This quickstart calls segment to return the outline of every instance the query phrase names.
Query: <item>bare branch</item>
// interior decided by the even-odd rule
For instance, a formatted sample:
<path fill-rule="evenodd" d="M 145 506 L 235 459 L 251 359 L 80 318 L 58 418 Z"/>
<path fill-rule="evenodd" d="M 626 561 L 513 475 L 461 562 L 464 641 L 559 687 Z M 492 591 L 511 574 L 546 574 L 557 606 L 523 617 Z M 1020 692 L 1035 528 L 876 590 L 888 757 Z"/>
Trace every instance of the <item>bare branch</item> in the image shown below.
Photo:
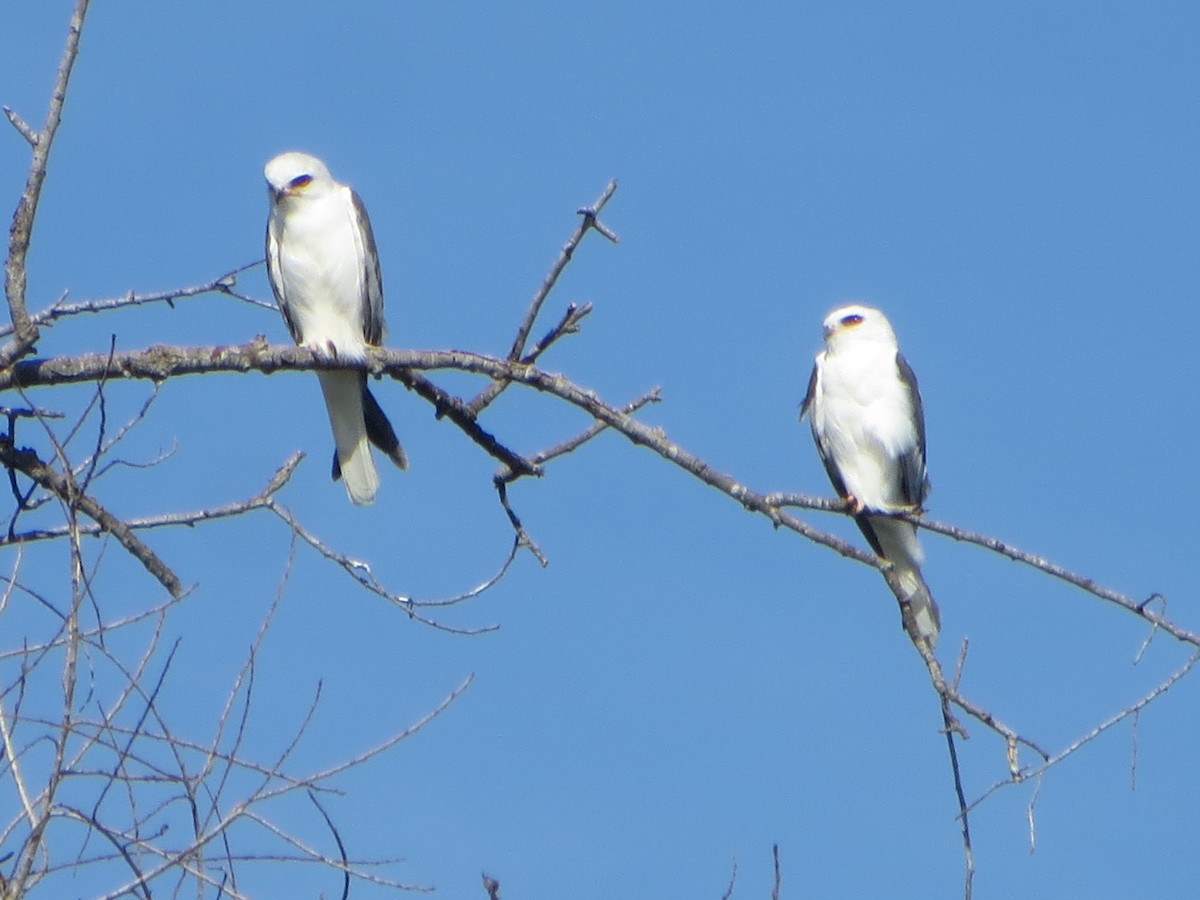
<path fill-rule="evenodd" d="M 518 545 L 528 548 L 544 568 L 550 563 L 540 548 L 527 532 L 520 518 L 513 509 L 508 498 L 507 485 L 527 473 L 514 472 L 512 468 L 504 466 L 492 477 L 499 500 L 517 536 Z M 548 449 L 535 454 L 530 459 L 536 474 L 540 474 L 540 468 L 543 463 L 573 451 L 609 427 L 605 423 L 598 421 L 579 434 Z M 621 411 L 628 416 L 650 402 L 657 402 L 660 398 L 659 388 L 655 388 L 626 405 Z"/>
<path fill-rule="evenodd" d="M 73 479 L 58 472 L 42 461 L 30 450 L 17 450 L 7 438 L 0 438 L 0 463 L 12 470 L 20 471 L 39 485 L 57 495 L 69 510 L 78 509 L 94 521 L 102 530 L 112 534 L 175 599 L 184 594 L 184 587 L 176 575 L 151 549 L 140 541 L 125 522 L 110 513 L 94 499 L 80 491 Z"/>
<path fill-rule="evenodd" d="M 250 498 L 221 505 L 188 512 L 165 513 L 153 516 L 127 518 L 122 521 L 130 531 L 176 526 L 194 526 L 203 522 L 213 521 L 238 516 L 251 511 L 268 507 L 272 496 L 286 484 L 306 454 L 297 451 L 280 466 L 260 493 Z M 63 538 L 70 531 L 66 525 L 49 528 L 37 529 L 0 536 L 0 546 Z M 81 525 L 78 530 L 81 535 L 94 536 L 109 531 L 104 526 L 96 525 Z"/>
<path fill-rule="evenodd" d="M 292 739 L 272 763 L 262 767 L 232 754 L 218 754 L 233 768 L 262 775 L 262 782 L 220 814 L 215 810 L 221 787 L 213 797 L 213 815 L 199 823 L 184 846 L 170 849 L 161 842 L 169 827 L 166 820 L 153 827 L 154 819 L 182 800 L 194 809 L 193 785 L 203 785 L 211 764 L 198 773 L 189 773 L 180 759 L 180 770 L 173 775 L 132 752 L 134 741 L 158 741 L 178 756 L 180 749 L 207 750 L 166 731 L 156 734 L 146 727 L 147 710 L 154 710 L 154 697 L 148 697 L 145 711 L 126 729 L 110 728 L 107 721 L 96 726 L 97 735 L 112 733 L 113 741 L 97 740 L 94 745 L 112 750 L 118 764 L 90 771 L 57 765 L 55 771 L 68 772 L 72 778 L 94 777 L 103 785 L 120 784 L 130 788 L 131 811 L 135 809 L 133 787 L 137 784 L 169 783 L 185 789 L 184 797 L 175 795 L 143 815 L 135 814 L 131 826 L 115 826 L 100 819 L 100 802 L 90 815 L 65 802 L 49 807 L 39 823 L 56 818 L 74 819 L 115 845 L 118 853 L 86 856 L 52 868 L 46 863 L 44 874 L 65 870 L 78 870 L 89 863 L 124 858 L 133 878 L 103 896 L 114 898 L 128 895 L 149 896 L 151 884 L 166 875 L 195 878 L 198 884 L 219 888 L 221 896 L 240 897 L 235 878 L 231 884 L 205 872 L 204 849 L 215 842 L 225 842 L 230 874 L 235 861 L 247 859 L 316 862 L 343 873 L 343 884 L 347 876 L 394 888 L 422 891 L 430 889 L 374 875 L 366 869 L 391 861 L 356 861 L 348 854 L 335 824 L 312 792 L 329 779 L 376 756 L 427 725 L 460 696 L 472 680 L 468 677 L 421 719 L 353 758 L 304 777 L 291 777 L 280 768 L 311 718 L 311 709 Z M 273 799 L 305 790 L 332 831 L 340 852 L 336 858 L 320 852 L 268 820 L 258 809 Z M 255 823 L 299 852 L 280 855 L 257 853 L 249 856 L 231 851 L 225 837 L 237 821 Z M 83 720 L 72 720 L 73 733 L 80 734 Z M 139 775 L 137 766 L 149 771 Z"/>
<path fill-rule="evenodd" d="M 38 337 L 38 330 L 28 315 L 26 300 L 27 275 L 26 262 L 35 218 L 46 173 L 50 150 L 61 120 L 61 114 L 73 65 L 77 56 L 80 36 L 89 0 L 76 0 L 50 101 L 45 125 L 35 140 L 31 140 L 31 131 L 27 125 L 22 129 L 12 113 L 7 116 L 31 143 L 33 152 L 25 188 L 14 212 L 10 233 L 9 251 L 5 267 L 5 289 L 15 334 L 14 341 L 0 351 L 0 367 L 6 366 L 31 350 Z"/>
<path fill-rule="evenodd" d="M 569 303 L 560 320 L 542 339 L 538 341 L 530 352 L 521 358 L 523 362 L 531 363 L 536 361 L 547 349 L 564 336 L 579 333 L 581 320 L 591 313 L 593 306 L 589 301 L 580 305 Z"/>
<path fill-rule="evenodd" d="M 750 509 L 849 559 L 880 569 L 885 566 L 873 555 L 782 511 L 783 505 L 838 512 L 845 511 L 845 501 L 792 494 L 762 494 L 752 490 L 669 440 L 661 429 L 645 425 L 562 376 L 543 371 L 531 365 L 463 351 L 411 351 L 382 349 L 369 352 L 368 367 L 418 388 L 414 370 L 454 369 L 523 385 L 568 402 L 637 445 L 644 446 Z M 114 376 L 160 380 L 180 375 L 214 371 L 235 372 L 357 368 L 347 363 L 317 357 L 301 347 L 269 345 L 258 341 L 238 346 L 185 348 L 159 345 L 145 350 L 112 354 L 91 354 L 18 362 L 10 371 L 0 371 L 0 389 L 88 381 Z M 993 539 L 922 518 L 912 519 L 923 527 L 986 546 L 1052 574 L 1123 607 L 1183 641 L 1200 647 L 1200 635 L 1173 624 L 1146 602 L 1142 604 Z M 433 388 L 428 395 L 449 416 L 504 464 L 536 471 L 536 465 L 506 449 L 475 425 L 455 397 Z"/>
<path fill-rule="evenodd" d="M 1136 702 L 1119 711 L 1055 754 L 1047 754 L 1040 765 L 995 783 L 969 804 L 968 809 L 973 809 L 998 790 L 1031 778 L 1040 778 L 1050 769 L 1066 759 L 1125 719 L 1136 715 L 1149 704 L 1167 691 L 1191 671 L 1200 660 L 1200 653 L 1191 655 L 1183 665 Z"/>
<path fill-rule="evenodd" d="M 733 857 L 730 879 L 726 889 L 720 900 L 730 900 L 732 897 L 738 869 L 737 858 Z"/>
<path fill-rule="evenodd" d="M 964 792 L 960 767 L 954 738 L 957 730 L 954 726 L 954 718 L 949 708 L 948 700 L 943 696 L 942 703 L 942 713 L 945 726 L 944 733 L 947 745 L 956 799 L 958 806 L 964 856 L 965 875 L 964 880 L 964 900 L 971 900 L 973 885 L 974 865 L 972 844 L 969 823 L 969 814 Z M 954 687 L 957 689 L 957 672 Z"/>
<path fill-rule="evenodd" d="M 334 838 L 340 854 L 343 872 L 343 891 L 341 900 L 348 900 L 350 889 L 350 879 L 349 862 L 344 844 L 336 827 L 328 813 L 318 800 L 313 792 L 310 790 L 306 792 L 310 800 L 320 813 Z"/>
<path fill-rule="evenodd" d="M 63 318 L 89 313 L 99 313 L 129 307 L 160 303 L 173 307 L 174 301 L 214 293 L 224 294 L 252 305 L 268 309 L 276 309 L 274 304 L 249 297 L 234 290 L 238 275 L 263 264 L 261 259 L 237 267 L 203 283 L 166 291 L 139 293 L 132 291 L 117 297 L 93 300 L 86 300 L 70 304 L 65 303 L 65 295 L 52 305 L 29 317 L 32 324 L 39 327 Z M 0 327 L 0 337 L 8 336 L 15 329 L 11 325 Z"/>
<path fill-rule="evenodd" d="M 19 133 L 24 137 L 31 147 L 36 148 L 41 136 L 17 113 L 7 106 L 3 106 L 3 111 L 10 122 Z"/>
<path fill-rule="evenodd" d="M 1163 597 L 1156 593 L 1144 600 L 1140 601 L 1100 585 L 1090 578 L 1073 572 L 1042 557 L 1020 549 L 1000 539 L 921 516 L 900 513 L 895 516 L 913 522 L 917 526 L 960 542 L 974 544 L 1031 567 L 1074 586 L 1101 599 L 1119 606 L 1145 620 L 1157 629 L 1161 629 L 1182 642 L 1200 647 L 1200 634 L 1176 625 L 1166 618 L 1165 611 L 1152 608 L 1152 603 L 1162 603 Z M 768 501 L 779 506 L 794 506 L 808 509 L 843 513 L 849 510 L 844 500 L 823 498 L 791 493 L 768 494 Z"/>
<path fill-rule="evenodd" d="M 300 523 L 288 508 L 272 499 L 265 505 L 290 527 L 295 535 L 345 572 L 362 587 L 400 607 L 413 619 L 442 631 L 464 635 L 476 635 L 497 630 L 499 626 L 491 625 L 474 628 L 459 628 L 441 623 L 420 614 L 417 610 L 424 606 L 438 607 L 452 605 L 476 596 L 496 584 L 507 571 L 516 554 L 516 543 L 498 572 L 475 587 L 452 598 L 428 601 L 421 600 L 391 592 L 376 579 L 368 563 L 348 556 L 333 549 Z"/>
<path fill-rule="evenodd" d="M 512 508 L 508 498 L 506 481 L 497 478 L 494 482 L 499 500 L 516 534 L 516 547 L 526 546 L 544 568 L 548 566 L 549 562 L 537 543 L 529 536 L 520 518 Z"/>
<path fill-rule="evenodd" d="M 442 390 L 418 372 L 408 372 L 395 376 L 405 385 L 433 404 L 438 418 L 448 418 L 485 451 L 512 470 L 525 475 L 540 475 L 540 471 L 521 456 L 505 446 L 490 433 L 477 424 L 474 413 L 465 405 L 461 399 Z"/>
<path fill-rule="evenodd" d="M 593 228 L 614 242 L 618 239 L 610 230 L 599 224 L 597 216 L 618 188 L 614 178 L 590 207 L 581 208 L 577 213 L 582 216 L 580 223 L 564 245 L 531 301 L 518 330 L 507 358 L 511 363 L 521 360 L 526 342 L 544 303 L 571 259 L 575 250 L 589 230 Z M 508 386 L 504 379 L 495 379 L 465 406 L 472 418 L 476 416 L 498 396 Z M 591 311 L 589 304 L 573 318 L 570 308 L 560 324 L 563 333 L 568 333 L 567 327 L 577 330 L 578 320 Z M 527 362 L 531 362 L 561 334 L 555 335 L 553 331 L 540 344 Z"/>
<path fill-rule="evenodd" d="M 284 830 L 252 809 L 247 809 L 243 815 L 297 850 L 300 855 L 273 857 L 282 861 L 301 861 L 314 862 L 343 873 L 347 881 L 351 878 L 385 887 L 420 893 L 432 893 L 435 889 L 428 885 L 403 882 L 374 875 L 365 870 L 369 866 L 378 866 L 396 862 L 396 860 L 365 860 L 331 857 L 300 841 L 293 835 Z M 252 858 L 260 861 L 265 858 L 259 853 Z M 330 818 L 326 817 L 327 825 L 334 827 Z M 315 800 L 315 794 L 309 789 L 308 795 Z M 339 838 L 338 847 L 344 849 Z M 334 828 L 335 840 L 338 832 Z"/>
<path fill-rule="evenodd" d="M 513 563 L 522 544 L 515 540 L 513 545 L 499 569 L 486 579 L 467 590 L 452 596 L 441 598 L 431 598 L 410 599 L 411 604 L 415 607 L 423 608 L 446 607 L 456 605 L 479 596 L 497 584 L 507 573 Z M 493 630 L 497 626 L 492 626 L 489 630 Z"/>
<path fill-rule="evenodd" d="M 926 664 L 932 685 L 943 702 L 956 706 L 1003 738 L 1006 744 L 1008 765 L 1011 776 L 1015 779 L 1023 777 L 1017 754 L 1018 745 L 1028 746 L 1044 760 L 1050 758 L 1050 753 L 1035 742 L 1023 736 L 999 719 L 988 710 L 969 700 L 945 681 L 940 664 L 925 640 L 913 640 L 914 645 Z M 947 708 L 943 711 L 946 715 L 946 729 L 956 731 L 966 738 L 966 732 Z M 885 568 L 883 572 L 894 592 L 903 590 L 895 581 L 890 568 Z"/>
<path fill-rule="evenodd" d="M 61 419 L 66 416 L 63 412 L 35 407 L 14 407 L 0 406 L 0 414 L 9 420 L 9 428 L 11 432 L 14 419 L 24 418 L 47 419 Z"/>
<path fill-rule="evenodd" d="M 581 433 L 546 450 L 540 451 L 528 458 L 534 467 L 538 467 L 551 460 L 574 451 L 609 427 L 606 422 L 597 421 Z M 655 387 L 624 406 L 621 410 L 625 415 L 630 415 L 648 404 L 661 402 L 661 388 Z M 516 473 L 510 468 L 503 468 L 493 478 L 499 482 L 509 483 L 520 477 L 520 473 Z"/>
<path fill-rule="evenodd" d="M 341 762 L 310 775 L 301 782 L 306 786 L 324 781 L 346 770 L 357 767 L 368 760 L 377 756 L 396 744 L 410 737 L 421 730 L 440 715 L 468 689 L 474 678 L 474 674 L 470 674 L 431 710 L 411 725 L 374 746 L 350 759 Z M 281 791 L 277 790 L 263 797 L 273 796 Z"/>
<path fill-rule="evenodd" d="M 1001 540 L 922 517 L 903 516 L 923 528 L 952 538 L 959 541 L 975 544 L 1027 565 L 1072 585 L 1098 598 L 1117 605 L 1134 614 L 1183 642 L 1200 648 L 1200 634 L 1178 626 L 1166 619 L 1165 614 L 1153 608 L 1151 603 L 1162 600 L 1161 595 L 1154 594 L 1142 602 L 1097 584 L 1093 579 L 1074 573 L 1037 555 L 1021 550 Z"/>
<path fill-rule="evenodd" d="M 0 736 L 5 758 L 17 789 L 23 811 L 32 829 L 36 825 L 37 815 L 34 810 L 32 801 L 22 773 L 21 755 L 17 750 L 13 740 L 9 717 L 5 712 L 0 697 Z"/>
<path fill-rule="evenodd" d="M 525 344 L 543 305 L 565 269 L 582 239 L 590 229 L 595 228 L 611 240 L 616 242 L 616 236 L 598 224 L 598 215 L 617 190 L 617 182 L 613 178 L 593 204 L 577 211 L 581 218 L 579 225 L 560 251 L 559 255 L 532 299 L 517 333 L 507 358 L 512 362 L 521 359 Z M 470 405 L 475 412 L 480 411 L 473 401 Z"/>

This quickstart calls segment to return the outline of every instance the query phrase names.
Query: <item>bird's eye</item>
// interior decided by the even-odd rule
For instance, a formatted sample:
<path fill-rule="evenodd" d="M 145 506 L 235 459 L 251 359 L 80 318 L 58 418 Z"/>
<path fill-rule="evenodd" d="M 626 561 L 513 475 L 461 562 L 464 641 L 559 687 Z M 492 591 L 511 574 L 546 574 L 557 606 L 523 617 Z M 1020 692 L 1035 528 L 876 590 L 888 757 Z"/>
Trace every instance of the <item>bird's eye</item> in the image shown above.
<path fill-rule="evenodd" d="M 312 182 L 313 176 L 309 174 L 301 174 L 290 180 L 288 184 L 289 188 L 294 189 L 302 188 Z"/>
<path fill-rule="evenodd" d="M 850 314 L 843 317 L 840 321 L 843 326 L 852 327 L 857 325 L 863 322 L 863 316 L 859 314 Z"/>

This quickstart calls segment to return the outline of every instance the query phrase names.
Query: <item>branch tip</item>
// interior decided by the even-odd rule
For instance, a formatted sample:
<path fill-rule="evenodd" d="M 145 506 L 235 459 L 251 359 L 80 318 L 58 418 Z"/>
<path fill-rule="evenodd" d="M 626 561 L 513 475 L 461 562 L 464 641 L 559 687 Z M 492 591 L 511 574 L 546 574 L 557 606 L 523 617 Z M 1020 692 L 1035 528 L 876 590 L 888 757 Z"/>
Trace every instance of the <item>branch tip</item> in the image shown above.
<path fill-rule="evenodd" d="M 3 111 L 8 120 L 13 126 L 32 147 L 36 148 L 40 140 L 40 134 L 33 129 L 17 112 L 8 106 L 4 106 Z"/>

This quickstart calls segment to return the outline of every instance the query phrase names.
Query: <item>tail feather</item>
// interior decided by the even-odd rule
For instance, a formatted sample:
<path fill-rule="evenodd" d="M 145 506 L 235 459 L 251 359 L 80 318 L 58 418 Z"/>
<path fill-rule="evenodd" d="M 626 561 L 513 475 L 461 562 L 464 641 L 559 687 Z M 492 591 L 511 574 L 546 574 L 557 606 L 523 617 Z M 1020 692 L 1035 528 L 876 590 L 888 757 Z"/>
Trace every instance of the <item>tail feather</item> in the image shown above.
<path fill-rule="evenodd" d="M 905 626 L 910 635 L 922 637 L 930 642 L 931 647 L 935 644 L 940 631 L 940 611 L 919 569 L 896 566 L 895 571 L 902 586 L 907 594 L 907 607 L 901 606 L 905 616 Z"/>
<path fill-rule="evenodd" d="M 368 440 L 390 457 L 400 470 L 406 470 L 408 466 L 407 456 L 396 435 L 390 422 L 364 381 L 363 388 L 363 409 Z"/>
<path fill-rule="evenodd" d="M 900 599 L 905 620 L 905 627 L 911 636 L 924 638 L 933 646 L 936 642 L 940 629 L 940 611 L 921 573 L 920 564 L 923 560 L 923 552 L 917 536 L 916 526 L 906 521 L 888 517 L 867 515 L 858 518 L 859 524 L 879 556 L 891 562 L 904 594 Z"/>
<path fill-rule="evenodd" d="M 379 478 L 371 454 L 364 414 L 365 374 L 351 371 L 322 371 L 318 374 L 336 446 L 333 476 L 335 480 L 341 475 L 351 502 L 361 505 L 373 503 L 379 484 Z"/>

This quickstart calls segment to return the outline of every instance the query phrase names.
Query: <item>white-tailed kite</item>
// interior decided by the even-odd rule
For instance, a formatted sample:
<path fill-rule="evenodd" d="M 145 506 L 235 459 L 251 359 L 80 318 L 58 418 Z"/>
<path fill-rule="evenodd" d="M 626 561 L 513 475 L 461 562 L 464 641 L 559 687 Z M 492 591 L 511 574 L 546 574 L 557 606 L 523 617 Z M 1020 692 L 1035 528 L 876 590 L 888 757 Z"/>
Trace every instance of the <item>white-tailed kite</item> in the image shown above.
<path fill-rule="evenodd" d="M 920 511 L 930 487 L 926 474 L 925 431 L 922 403 L 915 375 L 900 352 L 893 329 L 881 310 L 853 303 L 833 310 L 823 321 L 825 349 L 817 354 L 800 417 L 808 413 L 820 458 L 837 493 L 850 503 L 856 522 L 875 553 L 892 564 L 909 602 L 914 632 L 934 644 L 940 627 L 939 610 L 919 569 L 923 556 L 915 524 L 876 513 Z"/>
<path fill-rule="evenodd" d="M 365 347 L 380 345 L 384 334 L 383 297 L 379 263 L 373 233 L 364 207 L 356 192 L 334 180 L 323 162 L 307 153 L 287 152 L 272 158 L 264 168 L 271 203 L 266 236 L 266 256 L 269 280 L 292 339 L 316 353 L 341 360 L 364 360 Z M 368 443 L 374 443 L 403 470 L 408 461 L 391 425 L 368 388 L 365 371 L 318 371 L 335 443 L 333 479 L 343 478 L 350 500 L 359 505 L 373 502 L 380 482 Z"/>

